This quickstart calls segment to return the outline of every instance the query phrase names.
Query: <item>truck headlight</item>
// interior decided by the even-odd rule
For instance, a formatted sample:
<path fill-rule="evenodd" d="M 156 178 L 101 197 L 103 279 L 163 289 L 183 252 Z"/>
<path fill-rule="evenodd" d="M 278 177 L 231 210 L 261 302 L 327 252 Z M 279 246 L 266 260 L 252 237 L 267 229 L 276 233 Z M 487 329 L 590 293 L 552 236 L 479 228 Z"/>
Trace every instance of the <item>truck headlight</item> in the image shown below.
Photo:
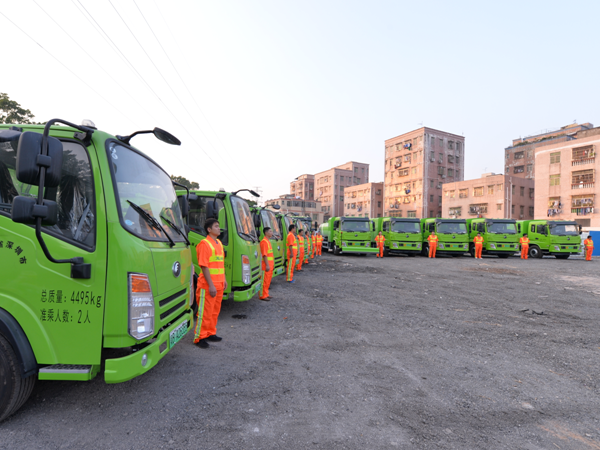
<path fill-rule="evenodd" d="M 465 250 L 469 247 L 468 246 L 467 244 L 464 244 L 463 247 Z"/>
<path fill-rule="evenodd" d="M 189 304 L 190 308 L 191 308 L 195 300 L 194 281 L 195 273 L 195 269 L 193 263 L 191 266 L 190 289 L 190 299 Z"/>
<path fill-rule="evenodd" d="M 444 248 L 444 244 L 439 244 L 440 249 L 441 248 Z"/>
<path fill-rule="evenodd" d="M 342 245 L 343 247 L 347 246 L 347 242 L 343 241 L 342 240 Z"/>
<path fill-rule="evenodd" d="M 398 244 L 396 241 L 393 246 L 395 247 L 393 248 L 398 248 Z"/>
<path fill-rule="evenodd" d="M 496 248 L 495 244 L 491 243 L 493 244 L 490 244 L 490 248 L 492 249 L 496 249 Z"/>
<path fill-rule="evenodd" d="M 561 250 L 560 249 L 560 247 L 558 246 L 554 246 L 554 249 L 557 251 Z"/>
<path fill-rule="evenodd" d="M 140 340 L 150 336 L 154 333 L 154 317 L 155 307 L 154 300 L 149 281 L 148 274 L 129 273 L 128 278 L 129 333 L 135 340 Z"/>
<path fill-rule="evenodd" d="M 421 247 L 421 243 L 417 243 L 416 245 L 418 249 L 419 248 Z"/>
<path fill-rule="evenodd" d="M 242 280 L 244 284 L 249 285 L 251 282 L 251 270 L 249 257 L 246 255 L 242 255 Z"/>

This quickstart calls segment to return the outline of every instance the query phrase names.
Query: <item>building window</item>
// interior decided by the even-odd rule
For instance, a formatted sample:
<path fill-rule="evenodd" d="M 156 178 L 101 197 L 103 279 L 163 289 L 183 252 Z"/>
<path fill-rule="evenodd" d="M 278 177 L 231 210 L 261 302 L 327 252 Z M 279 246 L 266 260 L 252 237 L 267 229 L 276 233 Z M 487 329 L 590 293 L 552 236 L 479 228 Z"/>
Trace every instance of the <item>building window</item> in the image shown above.
<path fill-rule="evenodd" d="M 445 168 L 442 166 L 438 166 L 438 175 L 444 175 Z"/>
<path fill-rule="evenodd" d="M 431 137 L 431 146 L 434 147 L 435 147 L 435 137 Z"/>
<path fill-rule="evenodd" d="M 520 188 L 520 196 L 524 196 L 525 189 L 522 185 Z"/>
<path fill-rule="evenodd" d="M 434 186 L 434 180 L 430 180 L 430 188 L 433 188 Z"/>
<path fill-rule="evenodd" d="M 523 159 L 524 157 L 524 152 L 522 151 L 520 152 L 515 152 L 514 157 L 515 160 L 519 159 Z"/>
<path fill-rule="evenodd" d="M 516 189 L 516 185 L 512 185 L 511 188 L 511 193 L 514 197 Z"/>
<path fill-rule="evenodd" d="M 456 164 L 460 164 L 460 157 L 458 156 L 456 156 L 455 161 Z"/>
<path fill-rule="evenodd" d="M 497 186 L 497 190 L 501 192 L 502 190 L 503 192 L 503 184 L 498 184 Z"/>
<path fill-rule="evenodd" d="M 438 198 L 438 202 L 441 206 L 442 202 L 442 198 L 441 194 Z"/>
<path fill-rule="evenodd" d="M 410 163 L 411 161 L 411 154 L 409 153 L 410 154 L 405 154 L 404 157 L 404 161 Z"/>
<path fill-rule="evenodd" d="M 572 187 L 577 188 L 594 183 L 594 172 L 593 168 L 588 170 L 576 171 L 572 172 Z"/>
<path fill-rule="evenodd" d="M 408 211 L 407 213 L 407 217 L 412 218 L 416 218 L 416 211 Z"/>
<path fill-rule="evenodd" d="M 459 198 L 468 198 L 468 189 L 460 189 L 459 192 Z"/>
<path fill-rule="evenodd" d="M 454 163 L 454 157 L 453 155 L 449 155 L 447 156 L 448 162 L 449 163 L 451 164 Z"/>
<path fill-rule="evenodd" d="M 462 213 L 462 207 L 453 207 L 449 209 L 449 216 L 452 218 L 456 217 L 460 217 Z"/>
<path fill-rule="evenodd" d="M 575 161 L 579 161 L 594 158 L 595 154 L 594 145 L 587 145 L 589 146 L 578 147 L 572 149 L 572 159 Z"/>
<path fill-rule="evenodd" d="M 456 145 L 456 152 L 457 156 L 459 155 L 461 150 L 462 144 L 461 142 L 457 142 Z"/>
<path fill-rule="evenodd" d="M 473 204 L 469 205 L 469 214 L 473 215 L 486 214 L 487 214 L 487 209 L 488 205 L 489 204 L 486 203 L 482 204 Z"/>
<path fill-rule="evenodd" d="M 553 152 L 555 153 L 550 153 L 550 164 L 555 164 L 560 163 L 560 160 L 561 152 Z"/>
<path fill-rule="evenodd" d="M 505 155 L 507 161 L 510 157 L 510 153 L 507 151 Z"/>
<path fill-rule="evenodd" d="M 443 139 L 439 139 L 439 147 L 443 149 Z"/>
<path fill-rule="evenodd" d="M 524 215 L 524 207 L 522 204 L 520 207 L 520 217 L 521 219 Z"/>
<path fill-rule="evenodd" d="M 435 161 L 435 152 L 433 151 L 431 152 L 430 153 L 430 161 L 433 162 Z"/>
<path fill-rule="evenodd" d="M 533 165 L 532 164 L 528 164 L 527 167 L 527 173 L 532 173 L 533 169 Z"/>
<path fill-rule="evenodd" d="M 454 169 L 448 168 L 448 177 L 454 177 Z"/>
<path fill-rule="evenodd" d="M 534 199 L 534 188 L 529 188 L 529 197 L 530 199 Z"/>
<path fill-rule="evenodd" d="M 482 187 L 475 187 L 473 190 L 473 196 L 476 197 L 483 196 L 484 194 L 484 188 Z"/>
<path fill-rule="evenodd" d="M 439 153 L 439 163 L 442 164 L 443 162 L 443 153 Z"/>
<path fill-rule="evenodd" d="M 417 173 L 417 169 L 418 168 L 414 167 L 411 169 L 411 173 L 414 175 L 418 174 Z"/>
<path fill-rule="evenodd" d="M 518 173 L 523 173 L 524 171 L 524 166 L 515 166 L 514 168 L 514 172 L 515 174 Z"/>
<path fill-rule="evenodd" d="M 378 202 L 378 207 L 381 207 L 381 203 L 383 202 L 379 201 Z"/>
<path fill-rule="evenodd" d="M 494 191 L 494 185 L 490 185 L 492 186 L 488 186 L 487 193 L 489 195 L 493 195 Z"/>
<path fill-rule="evenodd" d="M 502 205 L 503 204 L 499 203 L 497 205 L 497 210 L 500 211 L 502 210 Z"/>
<path fill-rule="evenodd" d="M 452 141 L 448 141 L 448 149 L 453 150 L 454 148 L 454 142 Z"/>
<path fill-rule="evenodd" d="M 398 176 L 401 177 L 408 176 L 409 174 L 409 170 L 407 167 L 406 169 L 402 169 L 398 171 Z"/>
<path fill-rule="evenodd" d="M 430 199 L 429 199 L 432 204 L 434 201 L 434 195 L 430 195 Z"/>
<path fill-rule="evenodd" d="M 534 208 L 535 207 L 531 206 L 529 208 L 529 216 L 532 217 L 534 216 Z"/>

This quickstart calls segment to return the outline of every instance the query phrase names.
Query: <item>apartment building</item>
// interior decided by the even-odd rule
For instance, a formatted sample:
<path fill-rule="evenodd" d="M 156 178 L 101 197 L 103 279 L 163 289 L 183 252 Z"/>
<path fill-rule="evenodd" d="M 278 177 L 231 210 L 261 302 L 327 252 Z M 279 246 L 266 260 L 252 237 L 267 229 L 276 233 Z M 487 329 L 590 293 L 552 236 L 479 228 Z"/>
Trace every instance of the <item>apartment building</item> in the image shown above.
<path fill-rule="evenodd" d="M 600 147 L 600 128 L 595 128 L 577 134 L 577 138 L 564 142 L 558 142 L 538 148 L 535 153 L 536 176 L 535 181 L 536 196 L 535 201 L 535 219 L 574 220 L 584 227 L 600 228 L 600 211 L 595 205 L 596 195 L 600 195 L 600 183 L 596 185 L 596 177 L 600 168 L 600 158 L 595 157 Z"/>
<path fill-rule="evenodd" d="M 343 216 L 362 217 L 375 218 L 383 216 L 383 181 L 376 183 L 366 183 L 346 188 L 344 195 L 344 209 Z"/>
<path fill-rule="evenodd" d="M 505 148 L 505 174 L 523 178 L 535 179 L 535 153 L 536 149 L 542 146 L 565 142 L 577 138 L 577 135 L 593 128 L 592 123 L 586 123 L 582 124 L 573 124 L 539 134 L 513 140 L 512 146 Z"/>
<path fill-rule="evenodd" d="M 290 194 L 297 197 L 310 201 L 315 200 L 314 193 L 314 186 L 315 176 L 310 174 L 303 174 L 298 177 L 290 183 Z"/>
<path fill-rule="evenodd" d="M 331 217 L 342 216 L 344 211 L 344 193 L 346 188 L 364 183 L 368 183 L 369 177 L 369 165 L 352 161 L 319 173 L 315 174 L 315 199 L 321 203 L 325 221 Z"/>
<path fill-rule="evenodd" d="M 462 181 L 464 177 L 464 163 L 465 137 L 426 127 L 386 140 L 385 145 L 384 216 L 424 218 L 429 217 L 442 217 L 442 184 L 451 181 Z"/>
<path fill-rule="evenodd" d="M 310 201 L 296 198 L 296 196 L 289 194 L 279 196 L 279 198 L 268 200 L 265 202 L 265 206 L 279 205 L 281 209 L 278 211 L 282 213 L 294 213 L 300 216 L 310 216 L 313 222 L 323 223 L 324 219 L 324 213 L 322 212 L 321 203 L 317 201 Z"/>
<path fill-rule="evenodd" d="M 535 184 L 534 180 L 502 174 L 486 173 L 481 178 L 443 184 L 442 217 L 467 219 L 480 217 L 487 218 L 526 220 L 534 218 L 535 195 Z"/>

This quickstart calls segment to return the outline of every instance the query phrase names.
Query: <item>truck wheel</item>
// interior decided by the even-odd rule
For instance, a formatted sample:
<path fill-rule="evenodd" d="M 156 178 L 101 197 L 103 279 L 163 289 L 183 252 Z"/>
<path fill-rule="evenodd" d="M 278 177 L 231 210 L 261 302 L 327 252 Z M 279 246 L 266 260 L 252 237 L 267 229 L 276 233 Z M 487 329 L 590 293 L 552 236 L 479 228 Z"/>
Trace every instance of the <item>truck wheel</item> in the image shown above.
<path fill-rule="evenodd" d="M 474 259 L 475 255 L 475 250 L 474 245 L 471 244 L 469 247 L 469 253 Z"/>
<path fill-rule="evenodd" d="M 569 258 L 570 254 L 557 254 L 554 256 L 558 259 L 560 259 L 565 260 Z"/>
<path fill-rule="evenodd" d="M 534 245 L 529 247 L 528 256 L 531 258 L 535 258 L 539 259 L 543 257 L 543 253 L 539 247 Z"/>
<path fill-rule="evenodd" d="M 335 244 L 333 244 L 333 251 L 334 255 L 339 255 L 341 251 L 337 245 Z"/>
<path fill-rule="evenodd" d="M 505 259 L 509 257 L 511 255 L 507 254 L 498 254 L 498 256 L 497 254 L 498 258 Z"/>
<path fill-rule="evenodd" d="M 424 243 L 422 248 L 421 255 L 427 257 L 429 252 L 429 245 L 428 243 Z"/>
<path fill-rule="evenodd" d="M 384 249 L 383 253 L 385 257 L 389 257 L 390 255 L 389 249 L 386 247 L 384 247 Z"/>
<path fill-rule="evenodd" d="M 21 378 L 18 359 L 12 347 L 4 337 L 0 334 L 0 422 L 1 422 L 19 409 L 29 397 L 35 384 L 36 376 L 32 375 L 25 379 Z"/>

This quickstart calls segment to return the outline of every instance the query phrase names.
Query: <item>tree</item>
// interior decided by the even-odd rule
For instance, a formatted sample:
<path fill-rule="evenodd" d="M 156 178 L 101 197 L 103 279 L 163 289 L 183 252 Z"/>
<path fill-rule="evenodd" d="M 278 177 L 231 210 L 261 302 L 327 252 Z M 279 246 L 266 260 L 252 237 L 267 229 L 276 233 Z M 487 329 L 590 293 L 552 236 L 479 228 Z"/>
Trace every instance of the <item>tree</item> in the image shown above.
<path fill-rule="evenodd" d="M 191 181 L 184 177 L 180 176 L 171 175 L 171 180 L 187 187 L 190 189 L 199 189 L 199 184 L 196 182 Z"/>
<path fill-rule="evenodd" d="M 249 206 L 252 207 L 257 206 L 257 202 L 253 200 L 246 200 Z"/>
<path fill-rule="evenodd" d="M 31 120 L 35 117 L 30 110 L 22 108 L 19 103 L 10 99 L 6 93 L 0 93 L 0 123 L 11 124 L 29 124 L 36 123 Z"/>

